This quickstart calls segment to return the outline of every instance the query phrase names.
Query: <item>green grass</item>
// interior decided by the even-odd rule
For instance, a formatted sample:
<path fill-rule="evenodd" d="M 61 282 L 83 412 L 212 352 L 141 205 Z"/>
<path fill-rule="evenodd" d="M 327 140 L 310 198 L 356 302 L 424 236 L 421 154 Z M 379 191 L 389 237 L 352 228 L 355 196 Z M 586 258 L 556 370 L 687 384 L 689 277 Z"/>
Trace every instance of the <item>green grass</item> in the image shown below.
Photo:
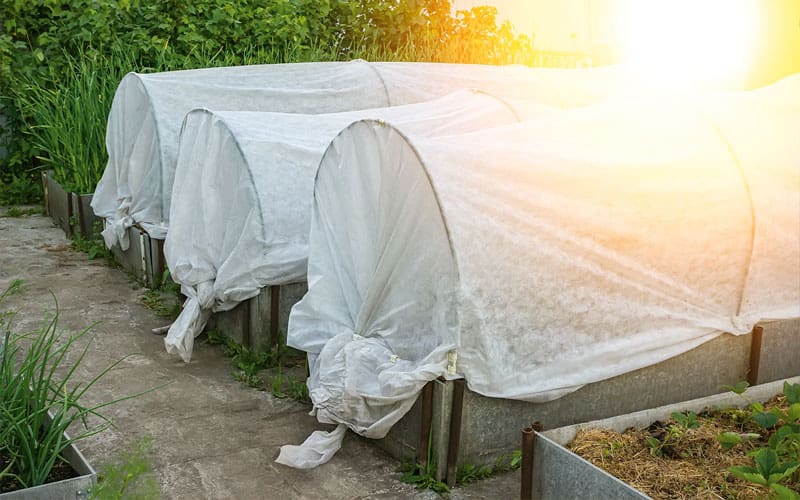
<path fill-rule="evenodd" d="M 160 487 L 155 478 L 152 463 L 152 438 L 146 437 L 133 445 L 131 450 L 127 450 L 119 453 L 114 461 L 100 467 L 101 471 L 98 475 L 98 481 L 92 488 L 90 492 L 90 499 L 103 500 L 121 500 L 127 498 L 134 498 L 140 500 L 154 500 L 160 498 Z"/>
<path fill-rule="evenodd" d="M 180 286 L 172 280 L 170 275 L 169 270 L 165 270 L 161 278 L 159 287 L 156 289 L 149 289 L 145 291 L 141 298 L 143 304 L 159 316 L 168 318 L 175 320 L 181 312 L 182 305 L 181 301 Z"/>
<path fill-rule="evenodd" d="M 270 392 L 276 398 L 290 398 L 305 403 L 311 403 L 305 377 L 296 374 L 305 367 L 305 354 L 284 345 L 261 351 L 249 349 L 218 330 L 208 330 L 206 342 L 212 345 L 220 345 L 225 356 L 232 358 L 232 363 L 235 369 L 231 374 L 234 379 L 249 387 Z"/>
<path fill-rule="evenodd" d="M 4 214 L 0 215 L 0 217 L 15 218 L 23 217 L 31 215 L 42 215 L 45 213 L 43 207 L 34 207 L 22 208 L 13 206 L 9 208 Z"/>
<path fill-rule="evenodd" d="M 25 114 L 32 120 L 27 130 L 35 148 L 45 153 L 38 157 L 43 167 L 54 171 L 54 178 L 68 190 L 81 194 L 92 193 L 106 165 L 105 138 L 106 121 L 113 97 L 119 81 L 136 63 L 132 53 L 119 49 L 106 56 L 79 51 L 75 54 L 65 54 L 68 69 L 62 72 L 51 68 L 47 77 L 32 76 L 19 88 L 15 89 L 17 101 Z"/>
<path fill-rule="evenodd" d="M 73 236 L 71 243 L 71 246 L 74 250 L 86 253 L 89 260 L 100 258 L 111 264 L 115 263 L 112 253 L 105 245 L 102 239 L 95 234 L 93 238 L 85 238 L 78 234 Z"/>

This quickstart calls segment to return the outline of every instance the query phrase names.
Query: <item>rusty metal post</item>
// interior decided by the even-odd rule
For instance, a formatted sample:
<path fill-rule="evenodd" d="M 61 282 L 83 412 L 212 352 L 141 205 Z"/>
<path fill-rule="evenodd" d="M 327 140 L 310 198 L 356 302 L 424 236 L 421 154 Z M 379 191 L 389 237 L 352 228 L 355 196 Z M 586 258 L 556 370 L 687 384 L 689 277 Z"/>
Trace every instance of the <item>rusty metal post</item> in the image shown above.
<path fill-rule="evenodd" d="M 465 379 L 457 379 L 453 381 L 453 394 L 449 436 L 447 456 L 446 473 L 446 484 L 451 487 L 455 485 L 457 478 L 457 464 L 459 452 L 463 410 L 463 400 L 465 388 Z"/>
<path fill-rule="evenodd" d="M 756 325 L 753 329 L 752 333 L 749 366 L 747 378 L 748 383 L 753 386 L 758 384 L 758 380 L 761 356 L 761 349 L 763 333 L 763 327 Z"/>
<path fill-rule="evenodd" d="M 520 500 L 532 500 L 534 446 L 536 433 L 542 431 L 542 425 L 538 422 L 533 422 L 530 427 L 526 427 L 522 431 L 521 460 L 521 477 Z"/>
<path fill-rule="evenodd" d="M 429 381 L 422 389 L 421 398 L 421 417 L 420 440 L 417 453 L 417 461 L 420 467 L 423 471 L 427 466 L 430 442 L 430 436 L 432 421 L 433 393 L 433 381 Z"/>
<path fill-rule="evenodd" d="M 280 286 L 273 285 L 269 287 L 270 301 L 270 341 L 272 346 L 277 350 L 280 346 L 279 327 L 280 290 Z"/>
<path fill-rule="evenodd" d="M 249 348 L 253 348 L 251 327 L 252 321 L 251 300 L 247 300 L 239 305 L 243 310 L 241 315 L 243 319 L 242 330 L 242 345 Z"/>
<path fill-rule="evenodd" d="M 533 428 L 527 427 L 522 430 L 521 459 L 521 477 L 520 500 L 532 500 L 532 466 L 533 454 L 534 432 Z"/>

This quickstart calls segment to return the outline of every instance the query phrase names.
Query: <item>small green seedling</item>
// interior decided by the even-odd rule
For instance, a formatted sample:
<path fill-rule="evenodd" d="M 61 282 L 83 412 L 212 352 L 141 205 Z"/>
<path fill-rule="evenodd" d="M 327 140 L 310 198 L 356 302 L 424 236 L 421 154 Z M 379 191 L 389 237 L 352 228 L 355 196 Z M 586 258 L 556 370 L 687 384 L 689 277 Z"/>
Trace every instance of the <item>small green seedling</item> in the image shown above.
<path fill-rule="evenodd" d="M 687 412 L 688 413 L 674 412 L 670 415 L 678 424 L 681 427 L 686 430 L 699 428 L 701 426 L 701 422 L 697 419 L 697 414 L 691 411 Z"/>

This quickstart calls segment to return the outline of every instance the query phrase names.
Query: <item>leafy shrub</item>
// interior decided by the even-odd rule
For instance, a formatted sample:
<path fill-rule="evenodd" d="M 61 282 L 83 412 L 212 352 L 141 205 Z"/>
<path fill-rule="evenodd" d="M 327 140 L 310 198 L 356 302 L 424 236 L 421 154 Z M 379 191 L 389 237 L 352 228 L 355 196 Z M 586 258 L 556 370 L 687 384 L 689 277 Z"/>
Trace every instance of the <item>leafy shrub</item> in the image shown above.
<path fill-rule="evenodd" d="M 91 192 L 105 164 L 104 134 L 107 114 L 116 84 L 127 71 L 161 71 L 225 65 L 361 58 L 371 59 L 487 63 L 530 62 L 531 44 L 527 38 L 514 35 L 510 25 L 497 26 L 495 8 L 477 7 L 451 18 L 451 0 L 159 0 L 0 0 L 0 104 L 7 123 L 0 122 L 0 146 L 8 149 L 8 156 L 0 159 L 0 186 L 19 178 L 28 185 L 35 185 L 36 169 L 44 164 L 55 167 L 57 180 L 78 191 Z M 75 126 L 64 126 L 67 119 L 75 119 Z"/>
<path fill-rule="evenodd" d="M 0 205 L 18 205 L 32 203 L 41 198 L 42 194 L 42 186 L 39 179 L 23 174 L 18 174 L 14 173 L 4 179 L 0 175 Z"/>

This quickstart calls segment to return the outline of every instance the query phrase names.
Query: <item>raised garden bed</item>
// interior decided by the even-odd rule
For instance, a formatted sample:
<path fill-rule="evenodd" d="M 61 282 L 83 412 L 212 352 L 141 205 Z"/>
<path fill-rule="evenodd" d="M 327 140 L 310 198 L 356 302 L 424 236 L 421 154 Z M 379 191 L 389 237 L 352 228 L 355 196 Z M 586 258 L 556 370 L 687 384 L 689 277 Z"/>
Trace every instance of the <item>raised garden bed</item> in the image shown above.
<path fill-rule="evenodd" d="M 738 435 L 747 435 L 751 429 L 740 411 L 725 411 L 702 414 L 708 408 L 742 408 L 753 402 L 764 402 L 772 399 L 783 391 L 784 383 L 800 384 L 800 377 L 750 387 L 743 395 L 726 393 L 596 421 L 553 429 L 536 434 L 534 442 L 532 488 L 533 498 L 650 498 L 649 493 L 655 498 L 765 498 L 769 490 L 734 478 L 734 474 L 727 473 L 727 467 L 735 462 L 742 466 L 751 466 L 751 460 L 742 453 L 759 445 L 757 441 L 748 442 L 734 457 L 723 457 L 721 465 L 716 466 L 722 480 L 704 479 L 694 466 L 669 464 L 669 455 L 700 455 L 722 450 L 721 445 L 707 446 L 703 434 L 716 433 L 716 429 L 711 427 L 701 431 L 692 424 L 694 414 L 700 414 L 697 421 L 704 422 L 717 415 L 716 425 L 732 425 Z M 575 448 L 598 464 L 605 462 L 606 468 L 626 471 L 623 475 L 640 487 L 648 476 L 663 484 L 647 487 L 648 494 L 631 486 L 570 450 Z M 625 448 L 641 437 L 642 447 L 629 456 L 630 460 L 624 468 L 615 467 L 626 452 Z M 708 455 L 696 460 L 710 469 L 717 459 Z M 671 438 L 674 445 L 668 450 L 664 449 Z M 682 438 L 686 441 L 680 447 L 675 443 Z M 683 480 L 683 486 L 674 489 L 679 480 Z M 603 439 L 602 449 L 598 451 L 597 446 Z"/>
<path fill-rule="evenodd" d="M 0 500 L 28 500 L 57 499 L 72 500 L 89 498 L 90 490 L 96 482 L 96 472 L 77 448 L 71 443 L 60 455 L 65 459 L 55 464 L 48 478 L 49 482 L 43 485 L 20 489 L 14 480 L 10 478 L 0 478 Z M 0 471 L 6 467 L 6 459 L 0 451 Z M 65 433 L 65 439 L 69 439 Z"/>
<path fill-rule="evenodd" d="M 546 430 L 606 418 L 717 394 L 722 385 L 731 385 L 750 377 L 754 385 L 800 375 L 800 319 L 763 323 L 760 335 L 751 334 L 738 336 L 725 334 L 690 351 L 655 365 L 586 386 L 561 398 L 546 403 L 537 403 L 485 397 L 466 388 L 456 390 L 457 381 L 435 381 L 430 384 L 432 393 L 427 408 L 422 395 L 409 412 L 377 444 L 391 455 L 401 459 L 422 459 L 427 453 L 428 440 L 421 437 L 431 433 L 432 455 L 436 457 L 436 478 L 454 484 L 458 468 L 466 465 L 491 466 L 500 458 L 519 448 L 519 430 L 535 421 L 541 422 Z"/>
<path fill-rule="evenodd" d="M 164 240 L 153 238 L 143 229 L 135 225 L 126 229 L 129 245 L 126 250 L 122 250 L 119 244 L 112 246 L 110 250 L 116 261 L 124 269 L 132 274 L 141 281 L 144 286 L 151 289 L 158 289 L 162 284 L 166 263 L 164 255 Z M 104 227 L 107 222 L 103 219 Z"/>
<path fill-rule="evenodd" d="M 52 171 L 42 172 L 42 178 L 44 189 L 45 204 L 47 215 L 51 217 L 56 225 L 62 228 L 68 237 L 79 236 L 88 239 L 93 236 L 96 224 L 100 222 L 100 218 L 96 217 L 91 207 L 92 194 L 80 194 L 68 191 L 58 182 L 54 179 Z"/>
<path fill-rule="evenodd" d="M 293 305 L 301 299 L 307 290 L 307 282 L 302 282 L 276 286 L 263 287 L 258 295 L 239 304 L 231 310 L 215 313 L 209 321 L 207 328 L 218 330 L 249 349 L 260 352 L 274 348 L 285 343 L 285 337 L 288 326 L 289 314 Z"/>

